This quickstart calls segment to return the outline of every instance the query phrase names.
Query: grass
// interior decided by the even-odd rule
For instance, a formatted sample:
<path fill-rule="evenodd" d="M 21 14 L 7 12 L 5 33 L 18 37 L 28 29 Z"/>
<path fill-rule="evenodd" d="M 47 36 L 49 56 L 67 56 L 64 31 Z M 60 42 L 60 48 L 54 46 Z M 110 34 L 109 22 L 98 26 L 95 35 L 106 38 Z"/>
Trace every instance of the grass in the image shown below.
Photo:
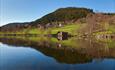
<path fill-rule="evenodd" d="M 109 31 L 113 31 L 111 32 L 115 33 L 115 25 L 111 25 L 110 27 L 109 25 Z"/>
<path fill-rule="evenodd" d="M 80 24 L 74 24 L 70 25 L 67 25 L 63 27 L 57 28 L 52 28 L 51 32 L 52 34 L 56 34 L 58 31 L 62 31 L 67 32 L 71 34 L 77 34 L 77 30 L 80 28 Z"/>
<path fill-rule="evenodd" d="M 67 32 L 71 34 L 74 34 L 72 33 L 76 34 L 77 32 L 76 33 L 77 29 L 81 28 L 80 27 L 80 24 L 72 24 L 70 25 L 66 25 L 62 27 L 54 28 L 50 28 L 43 30 L 36 28 L 30 29 L 29 28 L 28 33 L 33 34 L 49 34 L 47 33 L 55 34 L 59 31 L 62 31 Z"/>
<path fill-rule="evenodd" d="M 110 25 L 107 31 L 98 32 L 94 33 L 94 35 L 105 34 L 111 34 L 115 33 L 115 25 Z"/>
<path fill-rule="evenodd" d="M 67 33 L 74 35 L 72 34 L 76 35 L 77 33 L 78 28 L 79 29 L 81 24 L 73 24 L 69 25 L 66 25 L 62 27 L 54 28 L 50 28 L 43 30 L 38 28 L 26 29 L 22 30 L 18 32 L 14 32 L 17 34 L 44 34 L 42 35 L 46 34 L 50 34 L 48 33 L 53 34 L 55 34 L 59 31 L 69 32 Z"/>
<path fill-rule="evenodd" d="M 50 34 L 55 34 L 59 31 L 67 32 L 72 35 L 76 35 L 79 33 L 77 31 L 82 27 L 87 25 L 81 24 L 70 24 L 68 25 L 64 25 L 63 27 L 59 27 L 55 28 L 56 27 L 46 29 L 34 28 L 23 29 L 19 31 L 15 32 L 0 32 L 0 34 L 39 34 L 43 35 Z M 94 33 L 94 35 L 97 34 L 95 35 L 102 34 L 115 33 L 115 26 L 114 25 L 110 25 L 107 31 L 100 32 Z"/>

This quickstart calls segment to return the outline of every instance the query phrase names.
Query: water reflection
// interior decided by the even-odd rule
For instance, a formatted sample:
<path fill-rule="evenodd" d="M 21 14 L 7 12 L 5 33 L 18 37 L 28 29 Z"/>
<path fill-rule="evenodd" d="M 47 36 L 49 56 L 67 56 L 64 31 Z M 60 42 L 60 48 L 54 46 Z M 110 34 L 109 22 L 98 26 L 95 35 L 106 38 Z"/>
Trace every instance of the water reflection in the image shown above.
<path fill-rule="evenodd" d="M 2 46 L 2 51 L 7 52 L 7 54 L 3 53 L 5 54 L 2 53 L 1 60 L 5 60 L 6 62 L 1 62 L 1 68 L 5 68 L 4 65 L 5 67 L 4 63 L 6 63 L 6 67 L 8 65 L 10 65 L 10 63 L 15 64 L 17 63 L 17 67 L 14 68 L 18 68 L 18 66 L 22 66 L 20 68 L 24 68 L 19 70 L 25 70 L 25 68 L 28 70 L 33 70 L 34 68 L 40 70 L 47 70 L 45 69 L 48 68 L 50 70 L 54 68 L 56 70 L 55 68 L 57 68 L 57 70 L 68 70 L 72 68 L 75 69 L 79 69 L 81 70 L 87 68 L 87 70 L 88 70 L 87 66 L 91 66 L 89 68 L 89 70 L 98 70 L 99 67 L 97 66 L 102 66 L 102 70 L 106 70 L 109 68 L 110 70 L 114 70 L 115 64 L 115 46 L 114 41 L 97 41 L 90 39 L 79 39 L 73 38 L 66 40 L 58 40 L 54 38 L 42 37 L 22 37 L 16 38 L 12 37 L 6 38 L 7 37 L 3 38 L 4 37 L 0 38 L 0 42 L 4 43 L 1 45 L 4 46 L 7 46 L 7 49 L 4 47 L 4 51 Z M 15 51 L 13 53 L 9 53 L 8 50 L 11 52 L 11 51 Z M 11 62 L 14 60 L 17 62 L 13 63 Z M 106 66 L 109 64 L 110 64 L 110 66 Z M 31 68 L 29 67 L 34 66 Z M 35 66 L 38 65 L 38 67 Z M 11 59 L 13 60 L 9 60 L 10 59 Z M 40 67 L 41 69 L 38 68 Z M 11 69 L 14 70 L 16 69 Z M 23 65 L 21 65 L 22 63 Z M 3 64 L 4 66 L 2 66 Z M 45 68 L 43 67 L 47 67 Z M 8 70 L 7 68 L 6 70 Z M 7 59 L 4 59 L 5 58 Z M 83 67 L 85 68 L 82 68 Z M 24 65 L 24 67 L 23 66 Z"/>
<path fill-rule="evenodd" d="M 40 39 L 35 40 L 32 38 L 28 39 L 30 38 L 22 38 L 24 39 L 20 38 L 0 38 L 0 41 L 3 43 L 14 46 L 25 46 L 25 47 L 29 46 L 39 51 L 48 56 L 55 58 L 58 62 L 63 63 L 73 64 L 78 63 L 82 63 L 91 62 L 93 58 L 108 58 L 112 57 L 110 58 L 115 58 L 115 47 L 114 47 L 115 45 L 110 46 L 106 43 L 92 41 L 90 38 L 90 40 L 74 39 L 76 38 L 67 41 L 63 41 L 53 40 L 51 38 L 39 40 Z"/>

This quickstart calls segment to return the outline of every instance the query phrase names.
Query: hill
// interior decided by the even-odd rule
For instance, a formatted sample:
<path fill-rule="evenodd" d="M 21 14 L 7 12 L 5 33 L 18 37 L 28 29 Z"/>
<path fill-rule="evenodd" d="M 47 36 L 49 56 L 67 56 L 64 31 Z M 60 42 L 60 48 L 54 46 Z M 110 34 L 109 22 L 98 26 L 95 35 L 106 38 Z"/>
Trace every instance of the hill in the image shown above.
<path fill-rule="evenodd" d="M 82 8 L 70 7 L 66 7 L 68 8 L 63 8 L 57 9 L 57 10 L 42 17 L 41 18 L 31 22 L 17 23 L 10 23 L 1 27 L 0 28 L 1 31 L 13 31 L 22 29 L 28 27 L 37 27 L 41 26 L 45 27 L 46 24 L 50 23 L 50 26 L 57 26 L 60 22 L 62 24 L 66 24 L 71 21 L 72 22 L 76 21 L 76 20 L 87 16 L 87 14 L 92 13 L 94 13 L 92 9 Z"/>
<path fill-rule="evenodd" d="M 62 8 L 58 9 L 55 11 L 42 17 L 43 18 L 38 19 L 34 22 L 35 26 L 37 24 L 44 24 L 56 22 L 63 22 L 63 24 L 69 23 L 67 22 L 70 21 L 76 21 L 76 20 L 87 16 L 87 14 L 92 13 L 94 13 L 92 9 L 83 8 L 69 7 L 67 8 Z"/>
<path fill-rule="evenodd" d="M 59 31 L 61 31 L 68 32 L 68 33 L 76 35 L 76 34 L 81 33 L 86 33 L 91 34 L 95 32 L 97 32 L 110 31 L 111 33 L 115 33 L 115 28 L 114 30 L 115 24 L 115 13 L 97 13 L 93 12 L 93 10 L 92 9 L 82 8 L 70 7 L 66 7 L 68 8 L 63 8 L 57 9 L 57 10 L 42 17 L 36 20 L 31 22 L 17 23 L 12 23 L 5 25 L 1 27 L 0 28 L 0 32 L 4 33 L 5 32 L 9 33 L 13 32 L 12 33 L 16 32 L 22 34 L 20 33 L 28 34 L 26 33 L 33 34 L 55 34 Z"/>

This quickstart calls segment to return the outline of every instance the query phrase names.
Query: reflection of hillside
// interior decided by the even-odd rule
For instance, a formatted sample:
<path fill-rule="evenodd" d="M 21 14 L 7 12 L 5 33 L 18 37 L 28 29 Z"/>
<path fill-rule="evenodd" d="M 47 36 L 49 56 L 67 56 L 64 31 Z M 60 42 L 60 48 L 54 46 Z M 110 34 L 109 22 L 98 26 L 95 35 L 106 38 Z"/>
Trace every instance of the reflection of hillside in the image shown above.
<path fill-rule="evenodd" d="M 76 43 L 76 46 L 78 43 L 79 47 L 73 48 L 70 47 L 72 46 L 62 45 L 59 43 L 52 43 L 49 38 L 49 41 L 45 40 L 40 41 L 38 40 L 39 41 L 34 41 L 23 39 L 7 38 L 0 38 L 0 42 L 1 42 L 5 44 L 16 46 L 29 46 L 36 49 L 37 50 L 41 51 L 44 54 L 51 57 L 55 58 L 58 62 L 63 63 L 73 64 L 78 63 L 82 63 L 91 62 L 93 58 L 115 58 L 115 48 L 108 48 L 106 44 L 98 43 L 94 42 L 90 40 L 82 40 L 76 41 L 75 39 Z M 58 45 L 60 44 L 61 46 L 59 47 Z"/>
<path fill-rule="evenodd" d="M 58 62 L 63 63 L 73 64 L 78 63 L 82 63 L 91 62 L 92 60 L 93 59 L 85 54 L 80 53 L 75 50 L 69 49 L 62 49 L 48 48 L 44 48 L 46 49 L 42 48 L 38 49 L 45 54 L 45 55 L 50 56 L 56 59 Z"/>

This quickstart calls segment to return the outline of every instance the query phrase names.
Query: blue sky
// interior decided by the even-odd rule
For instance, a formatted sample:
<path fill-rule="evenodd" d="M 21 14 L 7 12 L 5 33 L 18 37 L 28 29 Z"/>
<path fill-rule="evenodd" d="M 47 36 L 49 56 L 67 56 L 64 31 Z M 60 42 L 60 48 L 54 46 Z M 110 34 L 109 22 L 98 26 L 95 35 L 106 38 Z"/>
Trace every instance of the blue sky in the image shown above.
<path fill-rule="evenodd" d="M 0 0 L 0 26 L 10 23 L 15 22 L 28 22 L 33 21 L 49 13 L 54 11 L 59 8 L 66 7 L 84 7 L 94 9 L 94 11 L 101 12 L 115 12 L 115 0 Z"/>

